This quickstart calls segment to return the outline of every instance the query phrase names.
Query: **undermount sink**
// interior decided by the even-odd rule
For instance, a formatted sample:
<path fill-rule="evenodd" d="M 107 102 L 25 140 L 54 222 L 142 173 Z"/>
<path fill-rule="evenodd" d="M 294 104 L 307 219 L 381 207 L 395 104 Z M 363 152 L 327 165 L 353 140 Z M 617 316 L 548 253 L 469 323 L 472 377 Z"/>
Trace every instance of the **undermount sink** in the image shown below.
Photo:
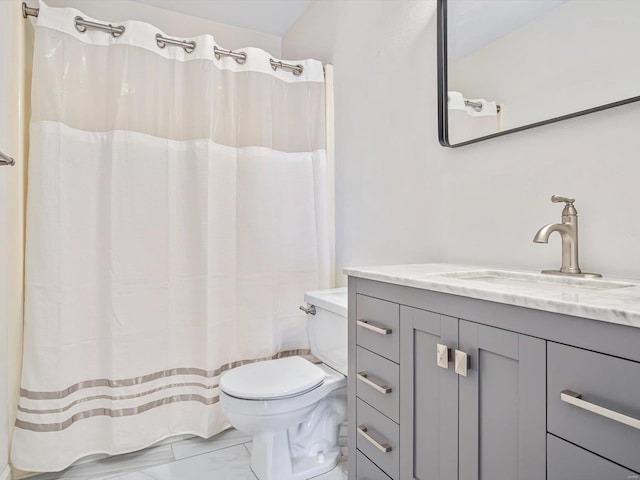
<path fill-rule="evenodd" d="M 614 281 L 566 276 L 492 270 L 455 272 L 440 274 L 439 277 L 469 281 L 478 286 L 482 284 L 517 288 L 535 291 L 539 293 L 562 293 L 595 292 L 637 286 L 634 284 Z"/>

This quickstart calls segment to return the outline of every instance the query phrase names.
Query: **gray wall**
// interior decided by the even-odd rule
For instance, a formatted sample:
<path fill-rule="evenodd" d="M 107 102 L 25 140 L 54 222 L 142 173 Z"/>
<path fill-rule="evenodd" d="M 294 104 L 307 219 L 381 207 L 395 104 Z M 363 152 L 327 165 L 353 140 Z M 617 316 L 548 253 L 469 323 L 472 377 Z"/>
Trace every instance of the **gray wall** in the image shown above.
<path fill-rule="evenodd" d="M 637 133 L 640 122 L 640 103 L 630 105 L 456 149 L 444 149 L 437 142 L 436 0 L 316 0 L 284 37 L 282 45 L 284 58 L 315 57 L 335 65 L 336 117 L 336 243 L 337 273 L 345 266 L 440 261 L 538 269 L 560 267 L 560 239 L 553 236 L 549 245 L 537 245 L 530 242 L 536 230 L 544 224 L 559 221 L 561 208 L 548 202 L 552 193 L 576 196 L 580 219 L 581 268 L 614 275 L 640 276 L 640 199 Z M 338 273 L 338 283 L 345 283 Z"/>

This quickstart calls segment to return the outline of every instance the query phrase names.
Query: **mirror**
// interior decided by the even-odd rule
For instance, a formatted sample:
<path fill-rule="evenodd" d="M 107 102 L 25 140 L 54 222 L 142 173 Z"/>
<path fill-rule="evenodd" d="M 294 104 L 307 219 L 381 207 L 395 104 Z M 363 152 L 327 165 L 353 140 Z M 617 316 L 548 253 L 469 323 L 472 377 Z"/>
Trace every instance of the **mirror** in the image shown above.
<path fill-rule="evenodd" d="M 438 49 L 439 133 L 440 143 L 445 146 L 458 146 L 640 100 L 640 63 L 636 54 L 640 40 L 640 0 L 438 0 Z"/>

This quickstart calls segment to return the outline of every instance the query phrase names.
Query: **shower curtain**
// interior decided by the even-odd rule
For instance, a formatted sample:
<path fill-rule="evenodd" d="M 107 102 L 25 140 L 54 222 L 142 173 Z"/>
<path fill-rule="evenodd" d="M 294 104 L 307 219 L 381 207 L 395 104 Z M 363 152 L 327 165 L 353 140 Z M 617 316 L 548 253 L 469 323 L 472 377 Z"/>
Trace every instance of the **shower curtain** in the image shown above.
<path fill-rule="evenodd" d="M 218 405 L 218 381 L 221 373 L 244 362 L 308 352 L 304 314 L 298 310 L 304 291 L 330 287 L 330 251 L 325 130 L 324 76 L 321 63 L 311 60 L 296 62 L 304 68 L 301 74 L 271 67 L 269 54 L 253 47 L 240 50 L 248 55 L 243 65 L 229 57 L 214 57 L 215 39 L 207 35 L 188 40 L 197 44 L 191 54 L 180 46 L 156 44 L 156 34 L 169 36 L 151 25 L 136 21 L 122 22 L 126 32 L 117 37 L 101 30 L 75 28 L 75 16 L 98 22 L 71 8 L 50 8 L 41 2 L 35 41 L 27 223 L 24 369 L 12 454 L 15 467 L 32 471 L 58 471 L 84 456 L 99 453 L 116 454 L 140 449 L 166 437 L 187 433 L 208 437 L 227 427 Z"/>
<path fill-rule="evenodd" d="M 472 99 L 473 102 L 482 104 L 482 108 L 478 111 L 474 107 L 466 105 L 464 95 L 460 92 L 448 91 L 448 138 L 450 144 L 455 144 L 497 133 L 500 131 L 500 122 L 501 118 L 498 113 L 497 105 L 495 101 L 490 102 L 484 99 Z"/>

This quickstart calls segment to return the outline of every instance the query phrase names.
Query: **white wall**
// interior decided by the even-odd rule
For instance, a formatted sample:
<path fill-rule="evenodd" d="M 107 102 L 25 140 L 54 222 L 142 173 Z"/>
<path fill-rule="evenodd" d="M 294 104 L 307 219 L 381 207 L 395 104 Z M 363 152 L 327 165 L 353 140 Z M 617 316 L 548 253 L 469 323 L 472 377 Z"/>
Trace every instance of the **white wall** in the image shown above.
<path fill-rule="evenodd" d="M 449 90 L 460 91 L 470 98 L 486 98 L 494 100 L 504 107 L 501 116 L 503 129 L 510 129 L 640 95 L 640 64 L 631 60 L 640 41 L 640 29 L 637 24 L 640 13 L 640 2 L 624 0 L 590 1 L 570 0 L 555 9 L 473 53 L 449 65 Z M 465 34 L 458 29 L 457 36 Z"/>
<path fill-rule="evenodd" d="M 250 46 L 262 48 L 276 57 L 281 57 L 281 37 L 187 15 L 128 0 L 45 0 L 46 4 L 52 7 L 71 7 L 79 9 L 89 16 L 103 20 L 113 22 L 128 20 L 138 20 L 153 24 L 168 34 L 178 37 L 191 37 L 203 34 L 212 34 L 218 43 L 225 48 L 234 49 Z M 34 6 L 36 0 L 29 0 L 29 5 Z"/>
<path fill-rule="evenodd" d="M 427 47 L 435 36 L 435 4 L 415 1 L 323 1 L 315 1 L 283 38 L 283 54 L 288 58 L 318 58 L 335 66 L 336 242 L 337 284 L 345 284 L 340 272 L 345 265 L 421 262 L 433 260 L 438 257 L 440 230 L 434 226 L 439 223 L 440 167 L 436 157 L 427 152 L 438 152 L 436 112 L 434 108 L 436 84 L 435 50 Z"/>
<path fill-rule="evenodd" d="M 0 351 L 3 356 L 2 360 L 8 367 L 1 376 L 6 386 L 0 401 L 8 418 L 5 428 L 0 426 L 0 444 L 10 444 L 16 412 L 21 370 L 23 319 L 23 279 L 24 227 L 27 145 L 25 133 L 30 109 L 27 101 L 30 69 L 25 53 L 28 37 L 26 33 L 28 24 L 22 18 L 20 0 L 1 0 L 0 31 L 3 37 L 0 43 L 0 113 L 4 121 L 3 135 L 0 139 L 0 149 L 14 157 L 17 165 L 10 167 L 0 167 L 0 176 L 4 181 L 4 191 L 0 196 L 1 221 L 0 276 L 4 279 L 0 283 L 0 340 L 5 335 Z M 7 471 L 7 479 L 11 473 Z"/>
<path fill-rule="evenodd" d="M 9 408 L 9 403 L 8 383 L 9 379 L 8 352 L 8 337 L 7 286 L 7 250 L 0 243 L 0 479 L 4 480 L 8 474 Z M 9 32 L 10 32 L 9 14 L 10 6 L 8 2 L 0 2 L 0 150 L 8 154 L 8 113 L 5 107 L 9 93 L 8 72 L 11 67 L 8 49 L 11 45 Z M 7 169 L 12 167 L 2 166 L 0 172 L 0 239 L 7 239 Z"/>
<path fill-rule="evenodd" d="M 435 0 L 393 0 L 365 1 L 317 0 L 283 38 L 283 54 L 287 57 L 317 57 L 335 65 L 336 117 L 337 232 L 336 253 L 338 267 L 396 263 L 416 263 L 437 260 L 535 269 L 560 267 L 560 240 L 554 236 L 548 245 L 532 244 L 533 235 L 542 224 L 560 221 L 561 206 L 548 202 L 553 193 L 575 196 L 580 218 L 581 265 L 585 271 L 640 277 L 640 199 L 637 133 L 640 122 L 640 102 L 456 149 L 442 148 L 437 141 L 436 35 Z"/>

